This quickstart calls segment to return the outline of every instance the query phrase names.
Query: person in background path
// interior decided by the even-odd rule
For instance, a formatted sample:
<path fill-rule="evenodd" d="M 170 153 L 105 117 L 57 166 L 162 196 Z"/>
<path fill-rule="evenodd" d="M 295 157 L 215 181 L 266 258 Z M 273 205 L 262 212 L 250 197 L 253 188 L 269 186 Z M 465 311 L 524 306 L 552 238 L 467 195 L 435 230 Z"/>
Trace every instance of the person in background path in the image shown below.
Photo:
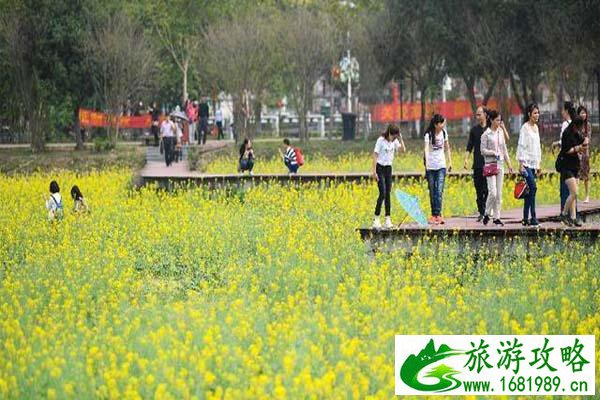
<path fill-rule="evenodd" d="M 198 143 L 204 145 L 206 142 L 207 136 L 209 132 L 209 123 L 208 125 L 209 117 L 209 106 L 207 100 L 204 95 L 200 104 L 199 105 L 199 109 L 198 113 L 199 117 L 199 129 L 198 127 L 199 134 L 199 138 Z"/>
<path fill-rule="evenodd" d="M 49 198 L 45 198 L 45 206 L 48 211 L 48 218 L 50 221 L 59 220 L 63 219 L 64 213 L 62 199 L 59 186 L 57 182 L 53 180 L 50 184 L 49 187 L 50 194 Z"/>
<path fill-rule="evenodd" d="M 175 130 L 175 144 L 173 160 L 177 163 L 182 160 L 183 148 L 183 132 L 184 128 L 183 126 L 184 122 L 180 119 L 176 119 L 178 120 L 174 120 Z"/>
<path fill-rule="evenodd" d="M 254 164 L 254 153 L 250 139 L 246 138 L 243 143 L 240 147 L 239 152 L 240 157 L 239 158 L 239 162 L 238 171 L 243 173 L 247 170 L 251 176 Z"/>
<path fill-rule="evenodd" d="M 285 138 L 283 141 L 284 153 L 281 152 L 281 149 L 279 149 L 280 154 L 283 158 L 285 164 L 288 169 L 290 175 L 294 175 L 297 173 L 299 166 L 297 160 L 296 154 L 294 148 L 292 147 L 288 138 Z"/>
<path fill-rule="evenodd" d="M 583 133 L 582 131 L 583 137 L 588 139 L 588 144 L 584 152 L 579 153 L 580 159 L 580 178 L 584 183 L 585 194 L 584 203 L 589 203 L 590 177 L 590 155 L 591 137 L 592 127 L 589 121 L 589 114 L 585 106 L 579 106 L 577 110 L 578 116 L 582 118 L 584 122 Z"/>
<path fill-rule="evenodd" d="M 520 172 L 524 177 L 529 189 L 529 193 L 524 200 L 523 216 L 522 225 L 525 226 L 540 227 L 536 214 L 536 194 L 537 190 L 536 179 L 536 175 L 540 172 L 541 154 L 541 148 L 538 125 L 539 115 L 539 109 L 536 103 L 531 103 L 526 109 L 526 113 L 528 120 L 521 126 L 516 155 L 519 165 Z"/>
<path fill-rule="evenodd" d="M 161 125 L 160 130 L 161 139 L 163 142 L 166 166 L 170 166 L 173 160 L 173 154 L 175 143 L 175 139 L 176 129 L 173 122 L 170 118 L 165 118 Z"/>
<path fill-rule="evenodd" d="M 476 200 L 479 216 L 477 221 L 481 222 L 485 214 L 488 191 L 486 179 L 483 175 L 484 158 L 481 153 L 481 137 L 486 129 L 487 125 L 487 118 L 486 111 L 483 106 L 478 106 L 475 116 L 477 121 L 477 125 L 473 126 L 470 131 L 464 159 L 464 168 L 467 169 L 469 155 L 472 150 L 473 154 L 473 162 L 472 166 L 473 172 L 473 181 L 476 193 Z"/>
<path fill-rule="evenodd" d="M 445 124 L 445 118 L 439 114 L 434 114 L 426 131 L 424 137 L 424 146 L 426 173 L 430 197 L 430 203 L 432 215 L 428 221 L 433 224 L 444 224 L 445 222 L 442 217 L 443 201 L 443 194 L 445 181 L 446 171 L 451 172 L 451 152 L 447 133 L 444 128 Z M 447 152 L 448 162 L 448 166 L 446 166 L 445 150 Z"/>
<path fill-rule="evenodd" d="M 501 212 L 503 185 L 504 169 L 504 164 L 506 164 L 511 174 L 513 172 L 505 140 L 506 129 L 499 113 L 495 110 L 488 111 L 488 127 L 481 137 L 481 153 L 484 157 L 485 165 L 497 165 L 497 174 L 486 176 L 488 192 L 485 215 L 482 221 L 486 226 L 491 216 L 495 225 L 503 226 L 501 219 Z"/>
<path fill-rule="evenodd" d="M 579 155 L 587 150 L 589 140 L 583 137 L 584 121 L 581 117 L 576 116 L 563 133 L 561 140 L 561 151 L 562 159 L 560 163 L 560 176 L 561 182 L 564 182 L 568 189 L 569 195 L 566 200 L 564 208 L 561 214 L 561 221 L 569 226 L 574 226 L 578 227 L 582 226 L 582 222 L 576 217 L 576 203 L 578 192 L 578 184 L 580 165 Z"/>
<path fill-rule="evenodd" d="M 86 212 L 88 211 L 88 207 L 82 194 L 78 186 L 74 185 L 71 189 L 71 196 L 74 201 L 74 207 L 73 211 L 76 213 L 81 212 Z"/>
<path fill-rule="evenodd" d="M 151 127 L 151 132 L 154 138 L 154 146 L 157 147 L 159 146 L 159 133 L 160 129 L 159 128 L 160 110 L 156 101 L 154 101 L 150 109 L 149 114 L 150 112 L 152 122 Z"/>
<path fill-rule="evenodd" d="M 379 194 L 376 204 L 372 228 L 377 229 L 382 228 L 380 220 L 381 206 L 385 202 L 385 220 L 383 228 L 389 229 L 393 227 L 391 219 L 391 198 L 392 176 L 392 166 L 395 152 L 399 150 L 405 151 L 405 147 L 398 126 L 390 124 L 376 142 L 373 155 L 373 176 L 377 183 Z"/>
<path fill-rule="evenodd" d="M 217 139 L 222 140 L 220 139 L 224 139 L 223 128 L 223 113 L 221 108 L 220 106 L 216 109 L 215 114 L 215 123 L 217 127 L 218 131 L 218 134 Z"/>
<path fill-rule="evenodd" d="M 561 148 L 561 143 L 563 134 L 572 121 L 577 115 L 574 105 L 571 101 L 565 101 L 563 105 L 562 114 L 563 121 L 561 126 L 560 135 L 558 140 L 552 143 L 552 149 Z M 566 200 L 569 195 L 569 191 L 565 183 L 561 179 L 560 186 L 560 204 L 561 214 L 563 211 Z"/>
<path fill-rule="evenodd" d="M 190 101 L 186 108 L 186 113 L 188 117 L 189 123 L 189 143 L 194 143 L 196 139 L 196 132 L 198 117 L 198 101 Z"/>

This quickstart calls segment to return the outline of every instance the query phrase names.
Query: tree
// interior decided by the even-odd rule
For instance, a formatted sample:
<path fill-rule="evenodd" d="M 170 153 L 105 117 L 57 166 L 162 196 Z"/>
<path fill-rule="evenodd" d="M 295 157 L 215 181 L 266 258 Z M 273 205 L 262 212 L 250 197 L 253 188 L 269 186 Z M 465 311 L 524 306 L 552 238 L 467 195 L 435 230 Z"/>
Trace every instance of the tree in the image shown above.
<path fill-rule="evenodd" d="M 480 79 L 486 79 L 487 89 L 482 102 L 484 106 L 489 101 L 500 75 L 500 71 L 494 67 L 494 61 L 490 60 L 487 49 L 498 47 L 494 41 L 499 39 L 488 33 L 497 33 L 502 30 L 495 24 L 493 19 L 484 18 L 484 9 L 487 5 L 483 1 L 471 0 L 450 0 L 440 3 L 443 28 L 443 40 L 442 44 L 450 73 L 459 76 L 465 84 L 467 91 L 467 96 L 474 114 L 477 107 L 477 102 L 475 94 L 475 86 Z"/>
<path fill-rule="evenodd" d="M 285 86 L 290 96 L 293 105 L 298 115 L 300 127 L 300 137 L 303 141 L 308 140 L 308 129 L 306 121 L 308 113 L 312 106 L 313 88 L 319 78 L 328 73 L 333 61 L 338 53 L 334 44 L 331 39 L 334 35 L 333 24 L 329 16 L 317 10 L 313 11 L 301 8 L 297 8 L 284 13 L 279 20 L 278 30 L 280 39 L 279 43 L 280 47 L 279 51 L 285 61 L 282 69 Z"/>
<path fill-rule="evenodd" d="M 416 85 L 420 92 L 421 112 L 420 118 L 421 134 L 425 129 L 425 123 L 426 111 L 425 107 L 427 91 L 440 83 L 446 73 L 447 67 L 444 56 L 444 52 L 439 49 L 443 38 L 440 21 L 438 3 L 432 0 L 423 1 L 411 0 L 400 2 L 387 0 L 384 7 L 376 21 L 376 25 L 371 30 L 376 48 L 376 54 L 383 68 L 383 78 L 387 81 L 408 76 Z"/>
<path fill-rule="evenodd" d="M 154 66 L 154 49 L 144 33 L 142 28 L 134 23 L 125 13 L 115 13 L 93 27 L 86 48 L 90 59 L 94 67 L 93 79 L 95 87 L 110 114 L 114 116 L 116 120 L 111 122 L 108 135 L 112 144 L 116 145 L 119 132 L 119 118 L 123 113 L 125 104 L 132 94 L 138 95 L 148 89 L 152 83 L 151 79 Z"/>
<path fill-rule="evenodd" d="M 232 95 L 234 102 L 234 120 L 236 132 L 240 133 L 237 137 L 252 136 L 248 123 L 250 116 L 250 98 L 253 94 L 259 102 L 264 92 L 270 88 L 278 69 L 278 54 L 274 47 L 277 40 L 277 34 L 275 30 L 274 16 L 257 11 L 252 13 L 236 16 L 231 19 L 225 20 L 210 27 L 204 36 L 204 47 L 203 58 L 205 62 L 207 75 L 221 89 Z M 260 123 L 260 114 L 257 114 L 257 124 Z"/>
<path fill-rule="evenodd" d="M 10 79 L 18 94 L 17 106 L 24 121 L 24 127 L 30 134 L 32 151 L 39 152 L 45 150 L 45 133 L 47 129 L 47 119 L 49 91 L 44 82 L 44 77 L 47 71 L 45 61 L 41 55 L 47 35 L 47 27 L 39 24 L 44 17 L 47 8 L 41 7 L 33 9 L 28 1 L 14 3 L 10 8 L 6 2 L 1 3 L 0 26 L 2 34 L 4 52 L 12 62 L 10 64 Z"/>

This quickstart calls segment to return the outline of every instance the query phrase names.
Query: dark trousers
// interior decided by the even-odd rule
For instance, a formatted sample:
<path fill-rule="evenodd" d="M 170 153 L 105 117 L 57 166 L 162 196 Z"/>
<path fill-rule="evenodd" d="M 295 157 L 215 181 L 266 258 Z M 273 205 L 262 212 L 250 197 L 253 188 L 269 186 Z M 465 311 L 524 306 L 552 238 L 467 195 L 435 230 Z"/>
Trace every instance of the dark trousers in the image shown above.
<path fill-rule="evenodd" d="M 173 160 L 174 160 L 174 156 L 175 138 L 173 137 L 163 137 L 165 160 L 167 166 L 170 166 Z"/>
<path fill-rule="evenodd" d="M 218 138 L 219 140 L 224 138 L 223 131 L 223 125 L 222 121 L 216 121 L 216 125 L 218 130 Z"/>
<path fill-rule="evenodd" d="M 198 141 L 198 143 L 205 144 L 207 138 L 209 126 L 208 125 L 208 117 L 200 117 L 199 122 L 199 133 L 200 137 Z"/>
<path fill-rule="evenodd" d="M 151 128 L 151 132 L 154 138 L 154 146 L 157 147 L 159 146 L 159 127 L 154 125 L 152 125 Z"/>
<path fill-rule="evenodd" d="M 530 215 L 532 220 L 537 221 L 536 212 L 536 194 L 537 190 L 535 169 L 529 168 L 525 168 L 524 177 L 529 188 L 529 193 L 524 200 L 524 204 L 523 219 L 528 220 Z"/>
<path fill-rule="evenodd" d="M 392 176 L 392 166 L 383 166 L 377 163 L 376 168 L 376 174 L 378 179 L 377 183 L 379 192 L 375 210 L 375 216 L 379 216 L 381 212 L 381 206 L 385 201 L 385 217 L 390 216 L 391 210 L 391 198 Z"/>
<path fill-rule="evenodd" d="M 478 168 L 473 170 L 473 180 L 476 192 L 476 196 L 477 208 L 480 216 L 485 214 L 486 204 L 488 193 L 486 177 L 484 177 L 482 168 Z"/>
<path fill-rule="evenodd" d="M 437 170 L 427 170 L 426 175 L 428 183 L 430 199 L 431 212 L 432 216 L 441 216 L 443 203 L 443 193 L 445 181 L 446 168 L 442 168 Z M 487 180 L 486 183 L 487 186 Z"/>
<path fill-rule="evenodd" d="M 298 169 L 298 164 L 293 164 L 288 161 L 284 161 L 289 171 L 289 173 L 297 173 Z"/>

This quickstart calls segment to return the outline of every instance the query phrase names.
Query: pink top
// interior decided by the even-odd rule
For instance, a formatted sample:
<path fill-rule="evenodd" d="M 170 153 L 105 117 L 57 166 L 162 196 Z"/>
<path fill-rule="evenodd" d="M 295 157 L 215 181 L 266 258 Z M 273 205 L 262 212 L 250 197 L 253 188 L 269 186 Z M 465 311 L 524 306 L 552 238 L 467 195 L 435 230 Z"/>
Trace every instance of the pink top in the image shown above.
<path fill-rule="evenodd" d="M 198 108 L 194 106 L 193 102 L 189 102 L 189 103 L 186 110 L 187 115 L 191 122 L 196 122 L 198 119 Z"/>

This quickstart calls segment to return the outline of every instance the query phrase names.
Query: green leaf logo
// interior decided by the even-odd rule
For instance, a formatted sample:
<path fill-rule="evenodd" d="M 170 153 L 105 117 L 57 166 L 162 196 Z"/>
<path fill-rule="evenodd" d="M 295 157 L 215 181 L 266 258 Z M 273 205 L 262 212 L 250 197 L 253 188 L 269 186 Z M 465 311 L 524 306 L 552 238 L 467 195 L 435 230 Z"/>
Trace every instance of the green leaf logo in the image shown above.
<path fill-rule="evenodd" d="M 412 388 L 420 391 L 437 392 L 443 392 L 452 390 L 457 388 L 461 385 L 461 381 L 455 378 L 454 375 L 461 373 L 444 364 L 440 364 L 427 373 L 424 377 L 430 377 L 437 378 L 438 382 L 434 384 L 423 384 L 418 380 L 418 376 L 421 370 L 432 364 L 441 360 L 452 356 L 464 354 L 464 351 L 452 349 L 443 343 L 436 352 L 433 339 L 431 339 L 425 347 L 416 357 L 413 353 L 407 357 L 400 370 L 400 376 L 403 382 Z"/>

